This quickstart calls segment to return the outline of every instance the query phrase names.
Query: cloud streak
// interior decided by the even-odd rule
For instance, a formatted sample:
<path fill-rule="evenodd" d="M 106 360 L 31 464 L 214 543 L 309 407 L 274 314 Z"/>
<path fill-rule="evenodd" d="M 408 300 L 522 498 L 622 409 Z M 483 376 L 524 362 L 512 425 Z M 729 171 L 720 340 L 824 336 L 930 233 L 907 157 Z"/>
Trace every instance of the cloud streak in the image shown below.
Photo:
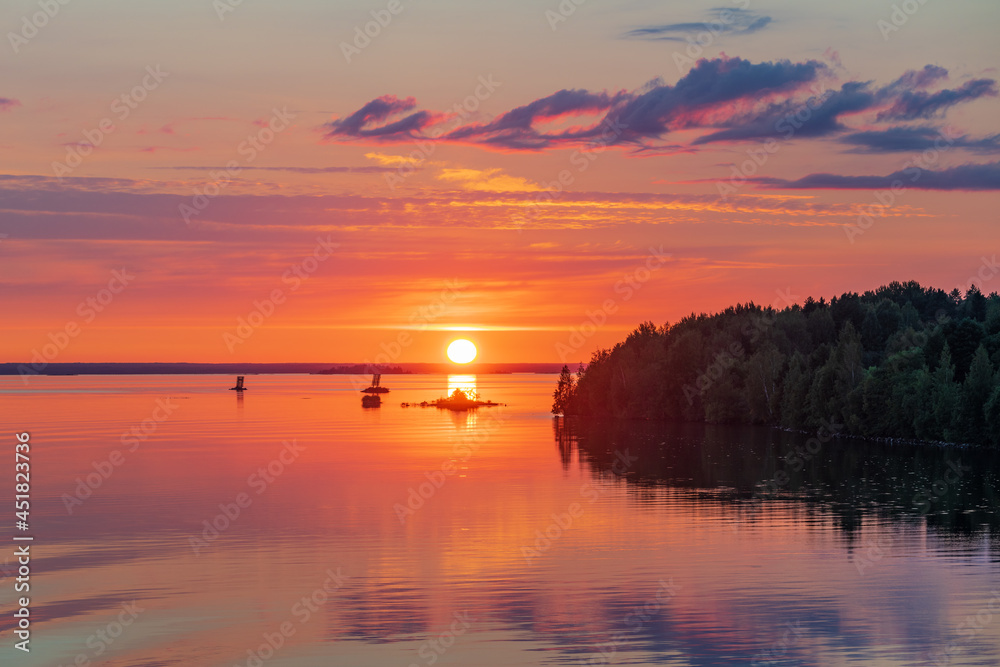
<path fill-rule="evenodd" d="M 301 174 L 317 174 L 350 173 L 367 174 L 396 172 L 394 167 L 370 166 L 348 167 L 340 166 L 318 167 L 290 166 L 240 166 L 241 171 L 283 172 Z M 213 166 L 172 166 L 170 167 L 163 167 L 159 169 L 187 171 L 225 171 L 227 167 Z"/>
<path fill-rule="evenodd" d="M 914 127 L 900 126 L 886 129 L 853 133 L 839 138 L 839 142 L 854 147 L 850 152 L 861 153 L 881 153 L 918 152 L 930 149 L 941 149 L 945 147 L 958 148 L 981 154 L 990 154 L 1000 152 L 1000 134 L 979 138 L 971 138 L 966 135 L 949 135 L 946 131 L 931 127 Z"/>
<path fill-rule="evenodd" d="M 889 189 L 902 187 L 923 190 L 970 191 L 991 191 L 1000 190 L 1000 161 L 982 164 L 967 164 L 937 171 L 910 167 L 882 176 L 875 175 L 849 176 L 825 173 L 815 173 L 796 180 L 790 180 L 774 178 L 758 178 L 750 180 L 765 188 L 776 189 L 850 189 L 854 190 Z"/>
<path fill-rule="evenodd" d="M 706 32 L 712 35 L 738 35 L 755 33 L 769 26 L 772 22 L 772 18 L 753 11 L 739 8 L 716 8 L 711 11 L 711 17 L 703 22 L 676 23 L 635 28 L 626 32 L 622 37 L 626 39 L 686 42 L 697 39 L 698 35 Z"/>
<path fill-rule="evenodd" d="M 424 191 L 417 195 L 402 197 L 338 194 L 305 195 L 229 194 L 218 197 L 195 228 L 184 224 L 177 207 L 191 199 L 181 187 L 172 192 L 150 191 L 149 182 L 101 178 L 0 175 L 0 209 L 4 210 L 4 232 L 18 240 L 102 240 L 267 243 L 314 238 L 318 232 L 354 232 L 379 229 L 434 230 L 476 229 L 513 230 L 595 229 L 644 224 L 671 224 L 760 220 L 772 224 L 817 224 L 817 220 L 834 222 L 852 217 L 852 205 L 819 203 L 797 195 L 737 196 L 724 202 L 712 193 L 699 195 L 585 191 L 563 193 L 557 201 L 543 194 L 541 185 L 496 169 L 443 169 L 439 178 L 457 189 Z"/>

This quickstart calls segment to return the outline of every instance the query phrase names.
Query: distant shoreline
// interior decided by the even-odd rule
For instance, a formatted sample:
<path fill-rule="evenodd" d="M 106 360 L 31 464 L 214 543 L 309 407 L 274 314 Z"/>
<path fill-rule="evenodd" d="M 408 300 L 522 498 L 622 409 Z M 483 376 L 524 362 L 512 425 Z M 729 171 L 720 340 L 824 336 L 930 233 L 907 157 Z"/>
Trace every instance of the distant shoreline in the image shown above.
<path fill-rule="evenodd" d="M 368 365 L 360 363 L 183 363 L 154 362 L 150 363 L 53 363 L 38 371 L 26 363 L 0 363 L 0 375 L 12 376 L 25 375 L 63 376 L 82 375 L 138 375 L 281 374 L 357 375 L 378 372 L 386 375 L 401 374 L 425 375 L 430 374 L 500 374 L 523 373 L 558 374 L 562 363 L 484 363 L 461 366 L 444 363 L 398 363 L 390 365 Z"/>

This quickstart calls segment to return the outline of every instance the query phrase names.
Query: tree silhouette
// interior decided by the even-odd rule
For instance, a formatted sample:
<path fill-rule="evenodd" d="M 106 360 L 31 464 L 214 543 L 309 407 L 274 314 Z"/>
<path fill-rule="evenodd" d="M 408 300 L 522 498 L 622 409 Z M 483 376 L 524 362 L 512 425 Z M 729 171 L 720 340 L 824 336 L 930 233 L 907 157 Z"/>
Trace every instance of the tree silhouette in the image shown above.
<path fill-rule="evenodd" d="M 693 314 L 662 328 L 646 321 L 613 348 L 595 351 L 588 365 L 574 376 L 564 367 L 555 391 L 553 413 L 719 423 L 760 423 L 812 431 L 831 418 L 852 435 L 1000 445 L 1000 303 L 1000 296 L 971 287 L 964 298 L 959 291 L 925 288 L 912 282 L 896 282 L 862 294 L 848 293 L 830 300 L 810 298 L 779 311 L 750 303 L 733 306 L 715 315 Z"/>
<path fill-rule="evenodd" d="M 568 365 L 564 365 L 561 371 L 557 385 L 553 395 L 554 400 L 551 412 L 558 415 L 564 414 L 574 390 L 575 381 L 573 376 L 570 372 Z"/>

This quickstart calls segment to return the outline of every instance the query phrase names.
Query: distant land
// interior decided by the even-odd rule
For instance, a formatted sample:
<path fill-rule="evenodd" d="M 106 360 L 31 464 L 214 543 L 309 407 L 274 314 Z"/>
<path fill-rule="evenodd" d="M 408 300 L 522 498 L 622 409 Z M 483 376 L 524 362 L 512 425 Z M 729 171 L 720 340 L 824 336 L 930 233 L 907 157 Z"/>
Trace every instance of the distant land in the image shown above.
<path fill-rule="evenodd" d="M 225 374 L 243 375 L 266 374 L 369 374 L 375 372 L 386 374 L 492 374 L 519 373 L 558 373 L 562 365 L 557 363 L 475 363 L 460 367 L 447 363 L 404 363 L 388 365 L 371 365 L 352 363 L 137 363 L 51 363 L 39 370 L 26 363 L 2 363 L 0 367 L 0 375 L 44 375 L 55 376 L 78 375 Z"/>

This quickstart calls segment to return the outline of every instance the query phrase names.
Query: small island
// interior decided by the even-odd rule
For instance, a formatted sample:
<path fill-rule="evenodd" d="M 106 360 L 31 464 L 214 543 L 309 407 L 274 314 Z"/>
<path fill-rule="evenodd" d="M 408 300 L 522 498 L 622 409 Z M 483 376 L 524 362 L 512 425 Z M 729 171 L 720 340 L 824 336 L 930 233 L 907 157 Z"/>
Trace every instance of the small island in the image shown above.
<path fill-rule="evenodd" d="M 475 392 L 469 390 L 455 389 L 450 396 L 440 398 L 433 401 L 424 401 L 418 404 L 403 403 L 402 407 L 418 406 L 421 407 L 434 407 L 456 411 L 466 411 L 483 407 L 496 407 L 505 405 L 488 400 L 484 401 L 479 399 Z"/>
<path fill-rule="evenodd" d="M 381 386 L 381 374 L 375 373 L 372 378 L 372 385 L 360 391 L 365 394 L 362 399 L 362 407 L 367 408 L 376 408 L 381 406 L 381 395 L 391 391 L 386 387 Z"/>

